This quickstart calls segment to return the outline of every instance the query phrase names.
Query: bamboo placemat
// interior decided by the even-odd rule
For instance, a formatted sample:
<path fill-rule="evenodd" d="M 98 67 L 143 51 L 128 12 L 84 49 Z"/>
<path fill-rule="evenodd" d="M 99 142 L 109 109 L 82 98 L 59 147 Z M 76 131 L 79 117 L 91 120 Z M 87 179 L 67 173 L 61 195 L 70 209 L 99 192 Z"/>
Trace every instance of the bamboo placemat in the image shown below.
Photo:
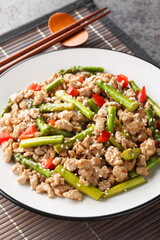
<path fill-rule="evenodd" d="M 33 213 L 18 206 L 8 200 L 4 197 L 0 195 L 0 239 L 9 239 L 19 240 L 23 239 L 28 240 L 39 240 L 43 239 L 48 240 L 52 239 L 61 240 L 61 239 L 68 240 L 72 239 L 76 240 L 80 239 L 85 240 L 91 239 L 92 240 L 144 240 L 160 240 L 160 200 L 138 211 L 110 219 L 89 222 L 67 221 L 50 218 Z M 106 17 L 100 21 L 98 21 L 87 27 L 89 34 L 89 40 L 81 47 L 94 47 L 115 50 L 138 56 L 156 65 L 158 64 L 146 54 L 145 51 L 136 44 L 107 17 Z M 0 60 L 8 56 L 30 44 L 50 34 L 47 24 L 47 21 L 51 13 L 43 17 L 1 36 L 0 37 Z M 66 12 L 71 14 L 77 20 L 82 17 L 97 9 L 92 0 L 80 0 L 73 4 L 69 5 L 64 8 L 56 11 Z M 64 47 L 60 44 L 56 44 L 46 51 L 64 49 Z"/>

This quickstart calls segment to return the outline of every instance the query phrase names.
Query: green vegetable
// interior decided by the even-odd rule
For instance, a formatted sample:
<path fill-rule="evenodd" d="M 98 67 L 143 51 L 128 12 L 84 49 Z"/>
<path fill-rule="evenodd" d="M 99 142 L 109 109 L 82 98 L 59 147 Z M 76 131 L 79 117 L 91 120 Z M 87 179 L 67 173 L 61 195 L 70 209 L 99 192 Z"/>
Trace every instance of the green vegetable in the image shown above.
<path fill-rule="evenodd" d="M 73 134 L 64 130 L 59 129 L 55 127 L 45 123 L 42 117 L 40 117 L 36 119 L 36 124 L 37 122 L 38 127 L 40 130 L 43 136 L 52 135 L 63 135 L 65 137 L 73 137 Z"/>
<path fill-rule="evenodd" d="M 130 148 L 128 149 L 123 151 L 121 155 L 121 157 L 125 160 L 131 160 L 137 158 L 139 157 L 137 156 L 139 156 L 141 152 L 140 148 L 133 148 L 135 149 Z"/>
<path fill-rule="evenodd" d="M 111 106 L 107 108 L 108 113 L 107 120 L 107 130 L 111 133 L 113 134 L 115 125 L 116 110 L 116 107 L 115 106 Z"/>
<path fill-rule="evenodd" d="M 12 157 L 14 162 L 18 162 L 28 167 L 32 170 L 35 170 L 46 177 L 50 177 L 52 173 L 50 170 L 46 169 L 38 164 L 37 162 L 33 162 L 35 161 L 31 158 L 25 157 L 24 158 L 22 154 L 16 153 L 18 154 L 14 153 L 13 152 L 13 157 Z"/>
<path fill-rule="evenodd" d="M 151 157 L 151 159 L 147 161 L 147 167 L 146 165 L 147 171 L 148 171 L 158 164 L 159 162 L 160 164 L 160 156 L 158 155 Z M 129 172 L 129 176 L 130 178 L 134 178 L 138 176 L 138 173 L 137 175 L 136 170 L 131 171 Z"/>
<path fill-rule="evenodd" d="M 22 140 L 20 144 L 20 148 L 36 147 L 37 146 L 43 145 L 56 144 L 61 143 L 63 142 L 63 138 L 65 138 L 61 135 L 56 135 L 58 136 L 54 135 L 56 136 L 51 136 L 41 137 L 33 138 Z"/>
<path fill-rule="evenodd" d="M 9 113 L 11 110 L 11 106 L 14 104 L 9 100 L 6 107 L 4 108 L 3 109 L 0 115 L 0 119 L 1 118 L 3 117 L 5 113 Z"/>
<path fill-rule="evenodd" d="M 74 110 L 75 108 L 75 104 L 73 103 L 47 103 L 39 105 L 39 108 L 41 112 L 57 112 L 65 110 Z"/>
<path fill-rule="evenodd" d="M 89 186 L 85 186 L 85 185 L 79 182 L 79 177 L 77 176 L 73 173 L 65 169 L 62 165 L 58 165 L 55 169 L 55 172 L 60 174 L 65 180 L 68 184 L 77 189 L 86 195 L 94 199 L 94 200 L 98 200 L 102 195 L 104 193 L 97 188 L 90 184 Z"/>
<path fill-rule="evenodd" d="M 150 126 L 155 138 L 156 142 L 160 144 L 160 134 L 158 130 L 157 128 L 156 130 L 155 122 L 153 121 L 155 121 L 153 117 L 153 114 L 151 108 L 148 108 L 146 111 L 147 119 L 148 117 L 148 122 L 149 126 Z"/>
<path fill-rule="evenodd" d="M 75 73 L 80 72 L 84 71 L 93 73 L 98 72 L 104 72 L 104 68 L 100 67 L 87 67 L 75 66 L 71 68 L 66 70 L 62 69 L 59 71 L 59 74 L 64 75 L 68 73 L 77 74 Z"/>
<path fill-rule="evenodd" d="M 62 90 L 59 90 L 61 91 L 58 91 L 55 93 L 56 97 L 57 97 L 63 101 L 67 101 L 66 102 L 75 104 L 78 110 L 85 116 L 90 120 L 92 120 L 92 119 L 94 115 L 94 114 L 89 108 L 85 107 L 82 103 L 78 101 L 70 95 L 69 95 Z"/>
<path fill-rule="evenodd" d="M 47 92 L 49 92 L 64 82 L 64 79 L 62 78 L 58 78 L 44 88 Z"/>
<path fill-rule="evenodd" d="M 117 117 L 118 116 L 115 117 L 116 121 L 116 125 L 118 126 L 119 130 L 125 137 L 126 138 L 130 138 L 130 137 L 129 133 L 125 132 L 121 123 Z"/>
<path fill-rule="evenodd" d="M 107 148 L 111 145 L 109 141 L 108 141 L 104 143 L 104 146 Z"/>
<path fill-rule="evenodd" d="M 147 99 L 150 103 L 153 109 L 158 116 L 159 118 L 160 116 L 160 108 L 151 98 L 147 96 Z M 136 85 L 134 81 L 130 81 L 129 83 L 134 92 L 136 93 L 137 89 L 140 93 L 141 91 L 141 89 Z"/>
<path fill-rule="evenodd" d="M 69 139 L 65 141 L 63 142 L 65 143 L 55 145 L 54 148 L 57 153 L 60 153 L 67 150 L 71 148 L 76 141 L 80 141 L 84 139 L 87 135 L 91 136 L 95 127 L 95 125 L 92 125 L 92 126 L 88 128 L 80 133 Z"/>
<path fill-rule="evenodd" d="M 109 141 L 112 145 L 116 147 L 121 151 L 125 150 L 124 149 L 118 141 L 111 135 L 109 139 Z"/>
<path fill-rule="evenodd" d="M 95 102 L 94 103 L 93 99 L 89 99 L 88 102 L 90 106 L 92 111 L 96 113 L 98 112 L 99 108 Z"/>
<path fill-rule="evenodd" d="M 137 109 L 139 105 L 138 103 L 133 101 L 129 99 L 125 96 L 123 95 L 115 89 L 103 81 L 99 79 L 96 83 L 99 87 L 103 90 L 112 98 L 117 102 L 121 104 L 125 107 L 130 111 L 132 112 L 136 110 Z"/>
<path fill-rule="evenodd" d="M 128 180 L 115 186 L 111 188 L 102 195 L 103 198 L 107 198 L 119 193 L 120 193 L 127 190 L 131 188 L 133 188 L 140 185 L 147 182 L 146 181 L 142 176 L 141 176 L 139 176 L 133 179 Z"/>

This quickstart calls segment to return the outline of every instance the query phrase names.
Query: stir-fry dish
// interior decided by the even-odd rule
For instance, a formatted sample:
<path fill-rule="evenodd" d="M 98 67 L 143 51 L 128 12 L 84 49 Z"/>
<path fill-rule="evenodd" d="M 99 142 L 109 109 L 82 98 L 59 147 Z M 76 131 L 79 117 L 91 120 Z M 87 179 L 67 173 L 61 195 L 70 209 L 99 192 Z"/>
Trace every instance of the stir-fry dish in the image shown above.
<path fill-rule="evenodd" d="M 0 118 L 0 141 L 3 151 L 3 160 L 8 163 L 14 161 L 15 163 L 12 168 L 13 172 L 19 175 L 17 180 L 20 185 L 29 182 L 33 190 L 40 194 L 46 192 L 51 199 L 57 196 L 81 201 L 83 197 L 82 193 L 96 200 L 100 198 L 107 198 L 111 196 L 137 186 L 146 182 L 145 178 L 151 168 L 160 163 L 160 119 L 160 108 L 151 98 L 147 96 L 145 86 L 140 89 L 134 81 L 129 81 L 127 76 L 122 74 L 116 75 L 104 72 L 104 68 L 100 67 L 74 67 L 67 70 L 62 70 L 58 73 L 54 73 L 52 77 L 46 80 L 42 83 L 35 82 L 25 89 L 10 96 L 7 106 L 4 108 Z"/>

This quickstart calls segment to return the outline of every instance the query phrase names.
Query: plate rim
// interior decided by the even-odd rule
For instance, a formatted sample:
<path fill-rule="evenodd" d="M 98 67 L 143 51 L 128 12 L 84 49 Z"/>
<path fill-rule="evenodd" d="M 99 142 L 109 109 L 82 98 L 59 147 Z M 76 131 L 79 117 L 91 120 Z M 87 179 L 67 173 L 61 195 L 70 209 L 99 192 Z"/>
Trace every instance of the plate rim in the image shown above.
<path fill-rule="evenodd" d="M 152 199 L 144 203 L 132 208 L 122 211 L 117 213 L 100 216 L 94 217 L 75 217 L 59 215 L 39 210 L 35 208 L 33 208 L 19 201 L 12 197 L 1 189 L 0 190 L 0 194 L 5 197 L 13 203 L 25 209 L 38 214 L 52 218 L 71 221 L 88 221 L 102 220 L 117 217 L 131 213 L 132 213 L 150 205 L 153 203 L 154 203 L 159 200 L 160 200 L 160 194 Z M 133 55 L 119 51 L 100 48 L 93 48 L 77 47 L 79 48 L 75 48 L 59 49 L 58 51 L 69 51 L 82 49 L 89 50 L 94 50 L 94 49 L 102 51 L 115 52 L 127 55 L 128 56 L 132 56 L 130 57 L 136 58 L 144 62 L 148 63 L 152 65 L 156 68 L 159 69 L 159 67 L 152 63 L 148 61 Z M 51 51 L 40 53 L 38 54 L 28 58 L 14 65 L 5 71 L 1 74 L 0 78 L 10 71 L 14 68 L 23 63 L 30 60 L 31 59 L 38 57 L 42 55 L 49 54 L 57 51 L 53 50 L 49 50 Z"/>

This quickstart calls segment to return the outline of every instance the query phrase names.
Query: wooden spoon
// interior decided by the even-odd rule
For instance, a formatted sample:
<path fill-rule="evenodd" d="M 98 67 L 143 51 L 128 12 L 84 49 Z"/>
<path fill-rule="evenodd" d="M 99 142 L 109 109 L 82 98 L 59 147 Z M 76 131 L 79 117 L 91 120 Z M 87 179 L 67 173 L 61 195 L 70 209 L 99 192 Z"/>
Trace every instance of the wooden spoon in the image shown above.
<path fill-rule="evenodd" d="M 68 14 L 64 13 L 58 13 L 54 14 L 49 18 L 48 25 L 51 32 L 52 33 L 54 33 L 63 28 L 77 21 L 74 18 Z M 86 29 L 83 30 L 73 36 L 62 42 L 63 45 L 69 47 L 73 47 L 78 46 L 82 44 L 88 40 L 89 35 Z"/>

